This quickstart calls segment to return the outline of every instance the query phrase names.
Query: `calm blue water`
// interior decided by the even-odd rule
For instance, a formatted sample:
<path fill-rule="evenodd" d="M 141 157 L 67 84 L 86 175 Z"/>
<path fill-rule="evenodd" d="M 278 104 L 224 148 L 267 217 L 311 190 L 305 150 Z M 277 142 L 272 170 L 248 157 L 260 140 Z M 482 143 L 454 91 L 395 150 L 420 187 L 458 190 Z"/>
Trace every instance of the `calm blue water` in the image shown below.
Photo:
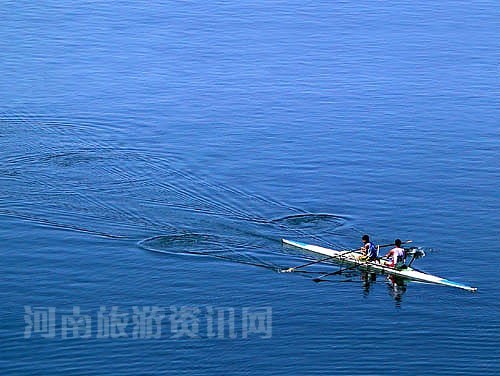
<path fill-rule="evenodd" d="M 500 15 L 496 1 L 446 1 L 435 4 L 352 2 L 171 2 L 21 2 L 2 4 L 0 31 L 0 275 L 0 372 L 7 375 L 197 374 L 385 374 L 495 375 L 499 373 L 499 305 L 497 254 L 499 219 L 499 35 Z M 282 237 L 345 249 L 359 246 L 362 233 L 369 233 L 380 245 L 396 238 L 411 239 L 428 254 L 416 263 L 423 270 L 480 288 L 477 294 L 415 282 L 399 288 L 381 276 L 370 283 L 353 270 L 318 284 L 311 281 L 315 274 L 283 274 L 275 270 L 306 263 L 310 256 L 281 246 Z M 140 324 L 141 313 L 157 306 L 164 319 Z M 113 305 L 129 321 L 118 331 L 110 314 Z M 53 313 L 54 325 L 37 327 L 42 321 Z M 326 265 L 309 271 L 334 271 L 335 267 Z M 81 328 L 72 339 L 70 328 Z"/>

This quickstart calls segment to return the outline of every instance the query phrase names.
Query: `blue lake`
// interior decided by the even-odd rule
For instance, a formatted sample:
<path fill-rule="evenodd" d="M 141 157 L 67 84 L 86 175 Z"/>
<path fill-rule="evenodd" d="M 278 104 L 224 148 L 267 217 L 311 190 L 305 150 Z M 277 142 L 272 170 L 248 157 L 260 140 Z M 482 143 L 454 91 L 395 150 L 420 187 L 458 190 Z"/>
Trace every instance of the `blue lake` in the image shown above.
<path fill-rule="evenodd" d="M 45 2 L 10 2 L 0 7 L 0 241 L 0 337 L 1 375 L 64 375 L 141 374 L 232 375 L 389 374 L 494 375 L 499 374 L 499 304 L 497 254 L 500 199 L 499 12 L 497 3 L 445 1 L 437 4 L 350 2 L 144 2 Z M 353 269 L 315 284 L 316 272 L 338 270 L 336 265 L 312 265 L 308 273 L 278 273 L 282 269 L 308 262 L 312 256 L 281 245 L 283 237 L 345 250 L 359 247 L 365 232 L 378 244 L 391 243 L 395 238 L 410 239 L 427 254 L 414 265 L 427 272 L 478 287 L 478 293 L 410 281 L 402 288 L 381 275 L 374 280 Z"/>

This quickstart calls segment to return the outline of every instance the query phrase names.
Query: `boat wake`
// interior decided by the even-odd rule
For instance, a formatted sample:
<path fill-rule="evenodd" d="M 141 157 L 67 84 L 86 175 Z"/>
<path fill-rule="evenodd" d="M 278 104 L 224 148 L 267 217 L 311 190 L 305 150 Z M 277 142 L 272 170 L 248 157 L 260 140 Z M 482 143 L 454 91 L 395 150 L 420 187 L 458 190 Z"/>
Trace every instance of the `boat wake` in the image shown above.
<path fill-rule="evenodd" d="M 279 270 L 280 266 L 264 260 L 256 255 L 251 254 L 253 248 L 250 244 L 242 242 L 242 238 L 233 238 L 207 234 L 185 233 L 187 234 L 160 235 L 145 239 L 138 242 L 139 247 L 148 251 L 166 254 L 185 255 L 208 256 L 233 262 L 266 268 L 272 270 Z"/>
<path fill-rule="evenodd" d="M 140 248 L 169 255 L 207 255 L 230 261 L 277 269 L 301 259 L 300 255 L 282 249 L 279 238 L 310 239 L 339 250 L 345 249 L 354 235 L 359 233 L 348 217 L 326 213 L 312 213 L 284 202 L 236 187 L 223 184 L 210 177 L 192 172 L 182 159 L 173 151 L 150 147 L 147 142 L 130 144 L 130 133 L 125 126 L 73 115 L 68 119 L 47 115 L 18 113 L 0 113 L 0 129 L 8 147 L 2 150 L 2 165 L 0 169 L 0 216 L 8 216 L 56 230 L 74 231 L 111 239 L 129 239 L 137 243 Z M 141 125 L 131 124 L 133 129 Z"/>

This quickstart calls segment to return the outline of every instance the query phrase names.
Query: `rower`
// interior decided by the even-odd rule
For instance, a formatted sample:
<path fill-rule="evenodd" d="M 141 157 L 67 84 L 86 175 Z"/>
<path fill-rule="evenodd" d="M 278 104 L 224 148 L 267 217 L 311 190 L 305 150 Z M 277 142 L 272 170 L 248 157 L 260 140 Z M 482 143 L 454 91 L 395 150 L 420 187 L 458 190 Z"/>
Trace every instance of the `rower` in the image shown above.
<path fill-rule="evenodd" d="M 401 246 L 402 243 L 400 239 L 396 239 L 394 243 L 395 247 L 390 250 L 385 257 L 386 258 L 391 258 L 391 262 L 386 262 L 385 265 L 391 267 L 398 267 L 403 265 L 404 264 L 405 256 L 405 251 Z"/>
<path fill-rule="evenodd" d="M 368 235 L 363 235 L 362 238 L 363 245 L 360 250 L 362 254 L 359 258 L 360 261 L 376 261 L 378 258 L 378 250 L 376 246 L 371 242 Z"/>

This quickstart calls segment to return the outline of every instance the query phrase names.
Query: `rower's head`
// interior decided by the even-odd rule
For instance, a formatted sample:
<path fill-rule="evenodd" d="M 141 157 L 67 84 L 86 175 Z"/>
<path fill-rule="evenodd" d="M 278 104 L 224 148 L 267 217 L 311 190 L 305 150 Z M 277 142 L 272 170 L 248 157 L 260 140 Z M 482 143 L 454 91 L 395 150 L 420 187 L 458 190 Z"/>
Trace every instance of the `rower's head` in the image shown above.
<path fill-rule="evenodd" d="M 362 239 L 363 243 L 368 243 L 369 241 L 369 236 L 365 234 L 365 235 L 362 236 Z"/>
<path fill-rule="evenodd" d="M 397 247 L 400 247 L 402 243 L 403 242 L 399 239 L 396 239 L 394 243 Z"/>

